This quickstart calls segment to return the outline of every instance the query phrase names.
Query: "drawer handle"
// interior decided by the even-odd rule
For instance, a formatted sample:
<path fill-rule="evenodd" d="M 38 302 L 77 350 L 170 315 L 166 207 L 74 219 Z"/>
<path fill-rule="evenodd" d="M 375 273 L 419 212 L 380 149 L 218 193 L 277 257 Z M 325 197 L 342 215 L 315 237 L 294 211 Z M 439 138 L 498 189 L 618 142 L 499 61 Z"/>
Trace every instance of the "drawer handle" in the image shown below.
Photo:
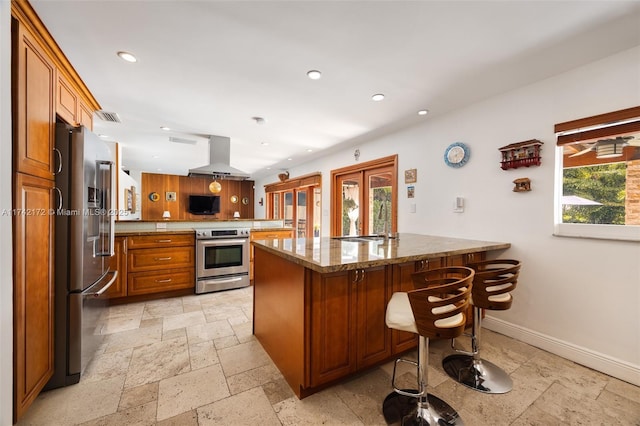
<path fill-rule="evenodd" d="M 170 279 L 156 279 L 155 282 L 158 283 L 167 283 L 172 281 L 172 279 L 168 278 Z"/>
<path fill-rule="evenodd" d="M 167 261 L 172 259 L 172 257 L 163 257 L 161 258 L 154 258 L 154 260 L 159 261 Z"/>
<path fill-rule="evenodd" d="M 173 241 L 170 239 L 162 239 L 160 240 L 155 240 L 155 242 L 160 243 L 170 243 Z"/>

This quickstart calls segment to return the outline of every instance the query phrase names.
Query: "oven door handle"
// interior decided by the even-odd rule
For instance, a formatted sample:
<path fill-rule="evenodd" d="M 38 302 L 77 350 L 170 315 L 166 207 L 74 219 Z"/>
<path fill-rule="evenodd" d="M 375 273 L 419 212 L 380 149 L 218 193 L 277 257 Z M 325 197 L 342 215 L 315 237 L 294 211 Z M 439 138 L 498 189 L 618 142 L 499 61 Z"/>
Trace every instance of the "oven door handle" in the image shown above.
<path fill-rule="evenodd" d="M 206 239 L 202 240 L 203 239 L 196 241 L 203 246 L 216 246 L 229 245 L 244 244 L 249 240 L 245 239 L 228 240 L 226 239 Z"/>
<path fill-rule="evenodd" d="M 209 283 L 229 283 L 239 281 L 243 279 L 243 277 L 234 277 L 230 278 L 210 278 L 206 280 L 202 280 Z"/>

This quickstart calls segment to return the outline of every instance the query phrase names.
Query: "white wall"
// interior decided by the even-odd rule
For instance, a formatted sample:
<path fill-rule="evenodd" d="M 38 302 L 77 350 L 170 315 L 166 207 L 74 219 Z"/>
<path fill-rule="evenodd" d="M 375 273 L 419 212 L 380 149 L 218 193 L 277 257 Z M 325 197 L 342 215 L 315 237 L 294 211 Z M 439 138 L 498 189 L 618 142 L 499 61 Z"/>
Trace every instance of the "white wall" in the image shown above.
<path fill-rule="evenodd" d="M 636 384 L 640 383 L 640 243 L 553 237 L 555 152 L 553 127 L 556 123 L 640 105 L 640 46 L 535 84 L 512 91 L 442 116 L 426 116 L 423 124 L 342 151 L 289 170 L 292 177 L 320 170 L 323 174 L 323 213 L 322 236 L 329 234 L 330 170 L 354 163 L 353 150 L 359 148 L 361 162 L 397 153 L 399 157 L 398 231 L 510 242 L 513 247 L 500 255 L 522 260 L 523 268 L 512 308 L 505 312 L 491 312 L 485 326 Z M 498 147 L 534 138 L 543 141 L 542 166 L 502 171 Z M 444 147 L 461 140 L 471 147 L 470 161 L 460 169 L 449 168 L 443 162 Z M 407 199 L 403 170 L 416 168 L 415 198 Z M 512 180 L 522 177 L 531 178 L 532 192 L 514 193 Z M 264 196 L 264 184 L 277 181 L 276 174 L 256 181 L 256 200 Z M 453 213 L 453 204 L 456 196 L 466 197 L 465 213 Z M 264 217 L 264 207 L 256 206 L 256 217 Z M 416 213 L 409 213 L 409 203 L 416 203 Z"/>
<path fill-rule="evenodd" d="M 11 216 L 7 214 L 0 214 L 0 424 L 9 426 L 12 422 L 13 380 L 13 291 L 12 268 L 13 261 L 12 246 L 12 227 Z M 11 83 L 10 2 L 2 0 L 0 4 L 0 151 L 0 211 L 5 212 L 11 209 L 12 166 L 11 97 Z"/>

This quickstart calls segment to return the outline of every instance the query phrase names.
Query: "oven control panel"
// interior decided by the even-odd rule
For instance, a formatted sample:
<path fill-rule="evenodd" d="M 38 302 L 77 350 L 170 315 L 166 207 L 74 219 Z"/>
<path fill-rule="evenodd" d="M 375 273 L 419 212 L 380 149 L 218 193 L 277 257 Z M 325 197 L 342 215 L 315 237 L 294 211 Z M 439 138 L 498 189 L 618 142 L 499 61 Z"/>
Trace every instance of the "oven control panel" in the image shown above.
<path fill-rule="evenodd" d="M 222 238 L 245 237 L 249 237 L 250 233 L 250 228 L 239 228 L 237 229 L 196 229 L 196 239 L 217 239 Z"/>

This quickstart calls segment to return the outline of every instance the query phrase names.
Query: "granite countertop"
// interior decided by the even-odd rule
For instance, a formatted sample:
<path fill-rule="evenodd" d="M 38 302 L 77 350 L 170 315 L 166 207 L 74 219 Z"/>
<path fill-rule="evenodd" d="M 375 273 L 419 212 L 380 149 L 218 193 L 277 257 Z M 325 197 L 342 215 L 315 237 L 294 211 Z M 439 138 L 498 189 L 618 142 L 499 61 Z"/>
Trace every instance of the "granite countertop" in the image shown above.
<path fill-rule="evenodd" d="M 401 233 L 397 239 L 379 239 L 368 241 L 350 241 L 343 239 L 327 237 L 309 238 L 300 238 L 269 240 L 256 240 L 252 243 L 269 252 L 280 256 L 292 262 L 322 273 L 326 273 L 385 265 L 433 258 L 509 248 L 511 243 L 473 240 L 406 233 Z"/>

